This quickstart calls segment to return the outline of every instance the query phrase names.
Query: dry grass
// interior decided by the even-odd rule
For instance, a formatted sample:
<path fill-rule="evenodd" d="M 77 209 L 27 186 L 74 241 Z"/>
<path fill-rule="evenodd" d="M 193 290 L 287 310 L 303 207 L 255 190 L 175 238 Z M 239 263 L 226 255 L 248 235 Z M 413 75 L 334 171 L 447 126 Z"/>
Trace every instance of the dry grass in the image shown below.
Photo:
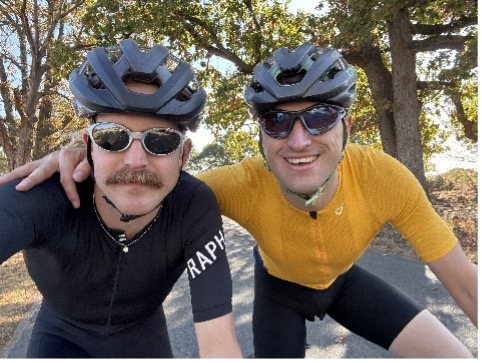
<path fill-rule="evenodd" d="M 438 177 L 431 181 L 432 198 L 434 206 L 437 211 L 453 229 L 465 251 L 473 263 L 477 265 L 477 236 L 478 218 L 477 195 L 477 173 L 471 175 L 458 171 L 443 177 Z M 33 283 L 29 277 L 23 262 L 23 257 L 20 252 L 0 266 L 0 310 L 0 352 L 12 337 L 19 323 L 26 315 L 33 303 L 38 302 L 41 298 Z M 374 241 L 372 246 L 385 253 L 401 255 L 407 257 L 416 258 L 415 253 L 399 233 L 388 225 L 382 230 Z"/>
<path fill-rule="evenodd" d="M 19 323 L 26 315 L 33 303 L 40 301 L 41 297 L 34 284 L 30 278 L 25 267 L 22 253 L 18 253 L 0 266 L 0 280 L 2 283 L 0 286 L 0 350 L 10 341 Z"/>

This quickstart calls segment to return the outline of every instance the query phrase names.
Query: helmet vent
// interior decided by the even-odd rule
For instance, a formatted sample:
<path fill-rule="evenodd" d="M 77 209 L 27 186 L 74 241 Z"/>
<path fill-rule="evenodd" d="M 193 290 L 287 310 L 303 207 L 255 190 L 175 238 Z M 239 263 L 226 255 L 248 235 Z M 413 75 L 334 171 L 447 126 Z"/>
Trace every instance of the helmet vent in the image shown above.
<path fill-rule="evenodd" d="M 298 67 L 299 68 L 287 70 L 279 74 L 276 78 L 277 82 L 281 85 L 287 85 L 287 86 L 299 83 L 304 77 L 307 73 L 305 69 Z"/>
<path fill-rule="evenodd" d="M 184 102 L 190 100 L 192 96 L 197 90 L 199 87 L 199 86 L 196 82 L 192 81 L 191 81 L 188 86 L 183 89 L 178 95 L 176 98 L 178 100 L 182 102 Z"/>
<path fill-rule="evenodd" d="M 118 46 L 112 46 L 105 49 L 107 55 L 109 59 L 113 64 L 117 62 L 122 57 L 122 53 Z"/>
<path fill-rule="evenodd" d="M 95 89 L 104 89 L 106 88 L 100 77 L 94 72 L 94 70 L 90 64 L 88 64 L 84 69 L 84 73 L 87 79 L 89 84 Z"/>
<path fill-rule="evenodd" d="M 152 84 L 156 85 L 160 87 L 162 86 L 162 82 L 161 81 L 157 76 L 156 72 L 155 71 L 151 73 L 136 72 L 134 71 L 130 68 L 122 78 L 122 82 L 125 83 L 132 82 L 136 82 L 148 84 Z"/>
<path fill-rule="evenodd" d="M 180 63 L 181 63 L 179 59 L 171 55 L 169 55 L 166 60 L 165 62 L 165 66 L 168 71 L 172 73 L 176 70 Z"/>
<path fill-rule="evenodd" d="M 268 70 L 270 69 L 275 62 L 275 58 L 273 57 L 271 57 L 269 58 L 263 62 L 264 67 Z"/>
<path fill-rule="evenodd" d="M 323 53 L 325 49 L 320 49 L 320 51 L 318 51 L 312 54 L 310 58 L 312 61 L 316 62 L 316 61 Z"/>
<path fill-rule="evenodd" d="M 252 81 L 251 88 L 257 93 L 259 93 L 264 91 L 264 89 L 259 82 L 254 81 L 253 83 Z"/>
<path fill-rule="evenodd" d="M 321 81 L 328 81 L 333 79 L 337 73 L 341 72 L 342 71 L 346 68 L 344 64 L 338 60 L 330 67 L 330 68 L 327 72 L 323 74 L 320 78 Z"/>

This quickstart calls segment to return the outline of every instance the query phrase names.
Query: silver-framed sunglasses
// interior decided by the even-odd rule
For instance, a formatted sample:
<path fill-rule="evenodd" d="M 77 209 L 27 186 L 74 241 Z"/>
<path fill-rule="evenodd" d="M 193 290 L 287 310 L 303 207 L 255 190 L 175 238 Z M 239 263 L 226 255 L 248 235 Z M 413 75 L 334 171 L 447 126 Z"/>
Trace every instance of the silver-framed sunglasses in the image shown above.
<path fill-rule="evenodd" d="M 109 152 L 122 152 L 128 149 L 134 139 L 140 140 L 145 150 L 152 155 L 161 156 L 171 154 L 184 144 L 185 139 L 185 135 L 179 131 L 171 128 L 160 127 L 158 128 L 152 128 L 142 132 L 138 132 L 132 131 L 125 127 L 114 122 L 109 122 L 105 123 L 93 123 L 88 128 L 88 134 L 93 142 L 102 149 Z"/>

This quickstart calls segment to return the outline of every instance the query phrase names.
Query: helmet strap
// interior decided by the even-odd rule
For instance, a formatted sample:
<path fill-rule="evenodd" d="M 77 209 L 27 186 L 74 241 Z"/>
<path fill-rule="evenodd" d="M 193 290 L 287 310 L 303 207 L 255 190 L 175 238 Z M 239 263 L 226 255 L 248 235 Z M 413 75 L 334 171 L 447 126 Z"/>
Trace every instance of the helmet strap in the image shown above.
<path fill-rule="evenodd" d="M 309 206 L 314 204 L 317 199 L 322 195 L 325 190 L 327 185 L 334 175 L 336 170 L 335 168 L 325 182 L 322 184 L 314 194 L 310 196 L 300 193 L 294 192 L 286 188 L 285 189 L 285 190 L 294 195 L 304 200 L 305 200 L 305 206 Z"/>
<path fill-rule="evenodd" d="M 106 202 L 114 208 L 121 214 L 120 221 L 125 222 L 125 223 L 130 222 L 130 221 L 144 216 L 147 215 L 159 207 L 162 203 L 162 201 L 151 210 L 148 212 L 143 214 L 137 215 L 128 215 L 121 212 L 108 197 L 104 195 L 103 197 Z"/>

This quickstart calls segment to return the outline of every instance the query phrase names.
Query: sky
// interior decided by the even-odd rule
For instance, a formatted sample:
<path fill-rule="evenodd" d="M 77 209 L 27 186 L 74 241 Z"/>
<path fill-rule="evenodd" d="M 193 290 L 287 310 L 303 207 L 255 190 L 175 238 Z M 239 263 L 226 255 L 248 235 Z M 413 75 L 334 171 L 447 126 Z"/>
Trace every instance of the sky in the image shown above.
<path fill-rule="evenodd" d="M 314 12 L 315 7 L 322 1 L 320 0 L 292 0 L 288 8 L 291 12 L 295 12 L 298 10 L 302 10 L 308 12 Z"/>

